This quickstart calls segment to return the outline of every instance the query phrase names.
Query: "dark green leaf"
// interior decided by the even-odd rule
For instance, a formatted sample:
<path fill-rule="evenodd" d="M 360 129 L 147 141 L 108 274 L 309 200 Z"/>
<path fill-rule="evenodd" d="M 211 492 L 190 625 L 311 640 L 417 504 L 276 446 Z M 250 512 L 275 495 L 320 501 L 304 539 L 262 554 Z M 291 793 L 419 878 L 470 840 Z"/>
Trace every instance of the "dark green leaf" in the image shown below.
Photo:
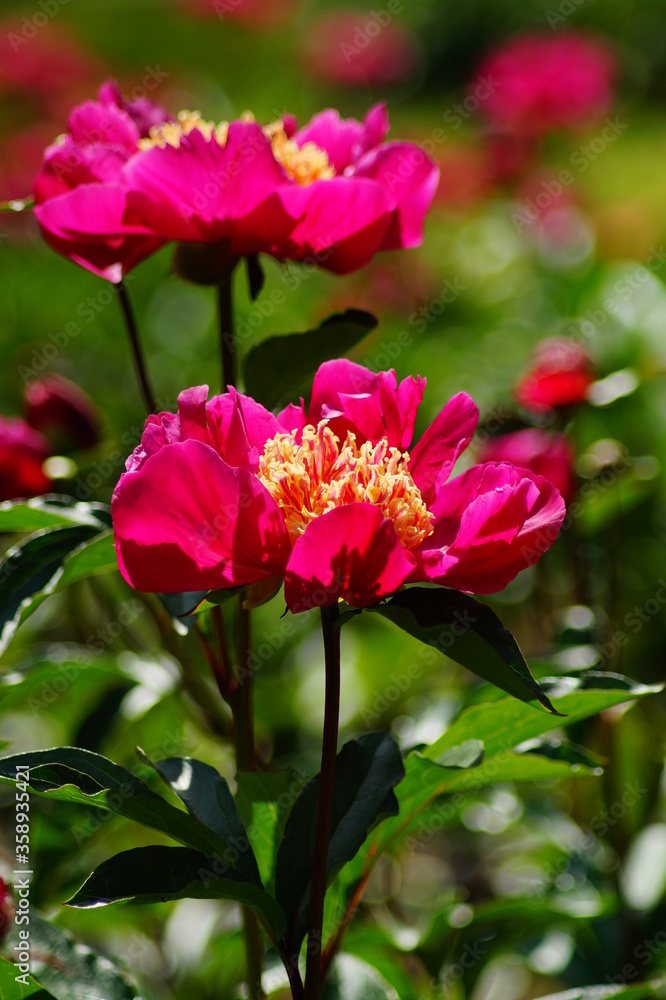
<path fill-rule="evenodd" d="M 195 619 L 190 617 L 204 601 L 207 595 L 207 591 L 165 594 L 159 593 L 157 597 L 169 616 L 176 631 L 183 635 L 191 631 L 195 624 Z"/>
<path fill-rule="evenodd" d="M 47 922 L 32 911 L 30 915 L 30 943 L 32 959 L 32 972 L 35 978 L 49 993 L 26 993 L 25 996 L 40 1000 L 44 997 L 52 997 L 56 1000 L 79 1000 L 86 997 L 98 997 L 107 1000 L 135 1000 L 138 996 L 137 990 L 131 985 L 122 972 L 105 957 L 100 956 L 87 946 L 80 945 L 67 933 Z M 12 996 L 3 992 L 0 987 L 0 998 Z"/>
<path fill-rule="evenodd" d="M 97 526 L 100 532 L 111 526 L 110 510 L 106 505 L 78 502 L 69 497 L 53 494 L 26 500 L 0 502 L 0 532 L 33 532 L 50 528 L 71 526 L 73 524 Z"/>
<path fill-rule="evenodd" d="M 385 604 L 381 604 L 371 610 L 382 615 L 411 635 L 421 640 L 513 696 L 537 708 L 544 708 L 552 714 L 557 714 L 546 695 L 532 675 L 515 639 L 491 609 L 468 595 L 444 588 L 414 587 L 396 595 Z"/>
<path fill-rule="evenodd" d="M 160 846 L 133 848 L 121 853 L 105 862 L 94 871 L 74 897 L 67 902 L 70 906 L 84 908 L 131 900 L 140 903 L 164 902 L 184 898 L 209 898 L 230 899 L 252 907 L 261 918 L 275 940 L 279 940 L 284 930 L 284 915 L 275 900 L 260 887 L 243 880 L 238 874 L 226 868 L 220 858 L 212 858 L 201 852 L 184 848 Z"/>
<path fill-rule="evenodd" d="M 212 766 L 191 758 L 169 758 L 155 763 L 148 761 L 185 805 L 189 812 L 229 845 L 233 866 L 241 876 L 257 885 L 262 885 L 256 859 L 227 782 Z"/>
<path fill-rule="evenodd" d="M 0 654 L 4 652 L 19 626 L 46 597 L 82 577 L 106 571 L 117 566 L 111 535 L 103 535 L 90 554 L 86 546 L 92 536 L 99 535 L 99 527 L 95 525 L 73 525 L 68 527 L 40 531 L 8 551 L 0 563 L 0 578 L 5 583 L 0 600 Z"/>
<path fill-rule="evenodd" d="M 265 282 L 265 275 L 259 258 L 257 254 L 251 254 L 246 257 L 246 262 L 250 297 L 252 301 L 256 301 L 264 286 Z"/>
<path fill-rule="evenodd" d="M 266 340 L 250 350 L 245 360 L 244 373 L 247 393 L 270 409 L 284 402 L 295 401 L 306 391 L 319 365 L 333 357 L 341 357 L 377 326 L 377 319 L 366 311 L 350 309 L 342 314 L 336 314 L 323 321 L 317 329 L 297 334 L 280 335 Z"/>
<path fill-rule="evenodd" d="M 389 733 L 370 733 L 347 743 L 337 756 L 327 868 L 329 882 L 341 866 L 353 858 L 363 843 L 369 831 L 382 816 L 397 815 L 398 805 L 393 788 L 403 779 L 404 771 L 400 750 Z M 298 949 L 305 931 L 313 861 L 313 851 L 319 788 L 319 776 L 308 784 L 294 804 L 285 826 L 283 839 L 278 849 L 275 878 L 276 896 L 286 915 L 288 924 L 287 941 L 289 948 Z"/>
<path fill-rule="evenodd" d="M 293 771 L 258 772 L 241 772 L 236 775 L 237 788 L 236 803 L 254 850 L 262 880 L 267 889 L 271 890 L 273 886 L 277 851 L 290 810 L 303 788 L 303 780 Z"/>
<path fill-rule="evenodd" d="M 117 813 L 152 829 L 158 830 L 175 840 L 209 854 L 223 856 L 230 847 L 197 819 L 169 804 L 133 774 L 99 754 L 75 748 L 59 748 L 20 754 L 0 759 L 0 782 L 15 784 L 17 765 L 29 768 L 30 786 L 35 792 L 57 800 L 84 804 Z"/>

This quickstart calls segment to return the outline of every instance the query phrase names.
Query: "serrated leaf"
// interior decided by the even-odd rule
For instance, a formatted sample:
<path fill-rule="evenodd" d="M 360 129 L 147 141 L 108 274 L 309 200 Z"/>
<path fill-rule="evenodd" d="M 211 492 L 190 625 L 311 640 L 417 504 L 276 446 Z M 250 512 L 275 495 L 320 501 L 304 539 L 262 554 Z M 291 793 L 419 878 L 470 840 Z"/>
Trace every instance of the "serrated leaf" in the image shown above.
<path fill-rule="evenodd" d="M 227 781 L 209 764 L 190 758 L 169 758 L 155 763 L 148 761 L 184 804 L 190 813 L 199 820 L 229 846 L 231 862 L 240 875 L 256 885 L 262 885 L 257 862 Z"/>
<path fill-rule="evenodd" d="M 83 575 L 87 575 L 87 551 L 81 553 L 84 544 L 100 533 L 97 525 L 72 525 L 67 527 L 39 531 L 9 550 L 0 562 L 0 578 L 5 582 L 0 599 L 0 654 L 5 651 L 19 626 L 44 599 L 59 588 L 61 578 L 65 572 L 65 564 L 71 556 L 75 562 L 69 571 L 68 583 L 80 578 L 77 574 L 77 559 L 83 558 Z M 102 545 L 102 559 L 108 560 L 108 541 Z M 97 568 L 94 572 L 106 571 Z"/>
<path fill-rule="evenodd" d="M 284 915 L 276 901 L 262 888 L 245 881 L 238 873 L 228 870 L 222 876 L 219 858 L 209 857 L 204 853 L 186 848 L 158 846 L 136 848 L 123 852 L 104 862 L 95 870 L 67 905 L 86 908 L 122 901 L 133 901 L 139 903 L 163 902 L 185 898 L 206 898 L 229 899 L 251 907 L 259 916 L 276 941 L 282 937 L 285 924 Z"/>
<path fill-rule="evenodd" d="M 370 733 L 347 743 L 337 756 L 326 878 L 332 879 L 339 868 L 357 853 L 371 828 L 383 817 L 398 814 L 398 804 L 394 790 L 405 774 L 399 748 L 389 733 Z M 288 928 L 286 940 L 289 950 L 297 951 L 305 933 L 313 860 L 313 852 L 319 789 L 319 775 L 305 787 L 289 814 L 277 855 L 275 878 L 276 897 L 286 915 Z"/>
<path fill-rule="evenodd" d="M 236 775 L 237 790 L 236 803 L 249 838 L 252 844 L 263 883 L 269 891 L 273 888 L 277 850 L 290 810 L 303 788 L 303 780 L 293 771 L 257 772 L 241 772 Z"/>
<path fill-rule="evenodd" d="M 30 787 L 37 793 L 56 800 L 84 804 L 116 813 L 162 833 L 181 843 L 214 856 L 222 856 L 230 847 L 197 819 L 169 804 L 133 774 L 99 754 L 76 748 L 58 748 L 20 754 L 0 759 L 0 783 L 15 784 L 17 765 L 29 769 Z"/>
<path fill-rule="evenodd" d="M 411 635 L 421 640 L 518 699 L 552 714 L 557 714 L 545 693 L 534 678 L 515 639 L 491 609 L 468 595 L 444 588 L 412 587 L 370 610 L 386 618 Z"/>
<path fill-rule="evenodd" d="M 350 309 L 343 313 L 332 315 L 321 323 L 318 328 L 306 332 L 276 336 L 264 341 L 249 351 L 244 363 L 244 379 L 247 393 L 270 409 L 282 403 L 297 400 L 306 390 L 320 364 L 332 357 L 341 357 L 364 338 L 367 334 L 377 326 L 377 319 L 371 314 L 361 310 Z"/>

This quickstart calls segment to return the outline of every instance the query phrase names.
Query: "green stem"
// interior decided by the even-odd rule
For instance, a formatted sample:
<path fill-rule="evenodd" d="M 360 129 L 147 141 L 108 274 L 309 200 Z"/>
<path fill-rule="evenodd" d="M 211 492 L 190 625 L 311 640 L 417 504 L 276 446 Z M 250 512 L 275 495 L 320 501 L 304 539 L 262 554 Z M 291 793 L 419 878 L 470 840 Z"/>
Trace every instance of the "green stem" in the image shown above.
<path fill-rule="evenodd" d="M 326 679 L 323 741 L 314 848 L 314 859 L 310 899 L 305 987 L 305 1000 L 319 1000 L 323 943 L 322 938 L 328 855 L 339 723 L 340 693 L 340 630 L 337 624 L 339 610 L 336 604 L 321 609 L 325 662 L 325 675 Z"/>
<path fill-rule="evenodd" d="M 116 286 L 130 344 L 135 369 L 145 409 L 149 413 L 157 413 L 157 408 L 155 399 L 140 341 L 135 317 L 125 284 L 121 280 Z"/>

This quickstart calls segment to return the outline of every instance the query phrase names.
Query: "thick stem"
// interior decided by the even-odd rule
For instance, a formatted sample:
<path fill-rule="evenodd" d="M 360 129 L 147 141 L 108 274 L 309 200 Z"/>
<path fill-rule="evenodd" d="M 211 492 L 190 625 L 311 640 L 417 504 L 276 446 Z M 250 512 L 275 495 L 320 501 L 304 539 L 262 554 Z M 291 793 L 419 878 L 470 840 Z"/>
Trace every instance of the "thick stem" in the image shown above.
<path fill-rule="evenodd" d="M 149 413 L 157 413 L 157 407 L 140 342 L 137 324 L 125 284 L 121 281 L 116 286 L 123 315 L 130 343 L 134 365 L 145 409 Z"/>
<path fill-rule="evenodd" d="M 228 278 L 218 287 L 219 330 L 220 340 L 220 350 L 222 369 L 222 390 L 225 391 L 229 387 L 236 387 L 238 379 L 238 370 L 237 347 L 235 339 L 232 292 L 232 284 L 233 274 L 229 274 Z"/>
<path fill-rule="evenodd" d="M 322 755 L 314 848 L 314 859 L 310 899 L 305 990 L 305 1000 L 318 1000 L 320 993 L 323 919 L 329 842 L 338 737 L 340 698 L 340 630 L 337 624 L 339 613 L 337 604 L 322 608 L 322 624 L 325 658 L 326 690 Z"/>

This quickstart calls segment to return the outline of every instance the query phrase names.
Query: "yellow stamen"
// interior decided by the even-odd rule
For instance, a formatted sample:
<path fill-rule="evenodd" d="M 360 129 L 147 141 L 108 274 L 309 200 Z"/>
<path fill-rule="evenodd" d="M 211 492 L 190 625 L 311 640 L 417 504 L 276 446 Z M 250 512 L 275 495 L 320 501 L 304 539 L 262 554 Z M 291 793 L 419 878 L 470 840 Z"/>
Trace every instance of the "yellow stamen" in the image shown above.
<path fill-rule="evenodd" d="M 289 176 L 301 186 L 307 186 L 316 180 L 329 179 L 335 176 L 335 171 L 329 162 L 327 153 L 312 142 L 306 142 L 301 147 L 292 139 L 288 139 L 282 119 L 265 126 L 262 130 L 271 143 L 273 154 Z M 214 139 L 221 147 L 226 144 L 229 126 L 228 122 L 216 123 L 203 119 L 199 111 L 180 111 L 175 122 L 167 122 L 151 127 L 148 137 L 140 140 L 139 149 L 146 150 L 157 146 L 163 149 L 167 146 L 179 148 L 182 138 L 197 129 L 208 142 Z M 246 111 L 241 116 L 241 121 L 248 123 L 255 122 L 252 112 Z"/>
<path fill-rule="evenodd" d="M 292 543 L 302 534 L 309 522 L 332 508 L 358 502 L 371 503 L 381 509 L 385 517 L 393 522 L 396 531 L 406 549 L 416 548 L 433 532 L 432 515 L 427 509 L 419 490 L 408 471 L 409 456 L 390 446 L 385 437 L 377 444 L 367 441 L 358 446 L 353 433 L 349 432 L 342 447 L 326 421 L 321 421 L 317 427 L 309 425 L 303 429 L 301 444 L 297 443 L 293 434 L 279 434 L 267 442 L 259 466 L 258 477 L 282 509 Z"/>

